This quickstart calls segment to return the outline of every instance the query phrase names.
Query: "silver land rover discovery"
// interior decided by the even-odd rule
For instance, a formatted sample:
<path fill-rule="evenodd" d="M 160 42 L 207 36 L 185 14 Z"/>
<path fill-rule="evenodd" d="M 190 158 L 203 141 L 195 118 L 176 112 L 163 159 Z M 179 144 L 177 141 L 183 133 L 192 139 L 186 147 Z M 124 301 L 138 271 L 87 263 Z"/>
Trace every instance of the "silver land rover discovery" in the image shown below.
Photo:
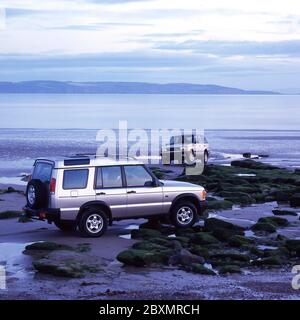
<path fill-rule="evenodd" d="M 167 217 L 176 227 L 183 228 L 191 227 L 204 212 L 206 201 L 206 192 L 203 187 L 189 183 L 165 180 L 158 180 L 152 172 L 142 163 L 132 159 L 117 160 L 106 157 L 86 156 L 75 156 L 52 159 L 37 159 L 34 164 L 30 181 L 28 182 L 26 194 L 27 203 L 23 210 L 29 217 L 46 220 L 50 223 L 54 222 L 57 227 L 64 231 L 70 231 L 78 228 L 82 235 L 90 237 L 100 237 L 106 230 L 108 225 L 112 225 L 113 220 L 137 218 Z"/>

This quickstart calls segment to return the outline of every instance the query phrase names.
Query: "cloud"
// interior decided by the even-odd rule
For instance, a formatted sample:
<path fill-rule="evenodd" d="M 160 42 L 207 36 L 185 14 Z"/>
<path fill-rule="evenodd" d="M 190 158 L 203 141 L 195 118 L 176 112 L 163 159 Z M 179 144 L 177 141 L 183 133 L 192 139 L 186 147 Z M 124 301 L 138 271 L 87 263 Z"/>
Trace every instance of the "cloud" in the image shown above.
<path fill-rule="evenodd" d="M 155 48 L 163 50 L 188 50 L 194 52 L 205 54 L 209 54 L 221 56 L 251 55 L 258 56 L 271 56 L 275 55 L 292 56 L 300 57 L 300 40 L 281 41 L 273 42 L 242 41 L 192 41 L 178 42 L 172 42 L 160 43 L 158 42 L 155 46 Z"/>

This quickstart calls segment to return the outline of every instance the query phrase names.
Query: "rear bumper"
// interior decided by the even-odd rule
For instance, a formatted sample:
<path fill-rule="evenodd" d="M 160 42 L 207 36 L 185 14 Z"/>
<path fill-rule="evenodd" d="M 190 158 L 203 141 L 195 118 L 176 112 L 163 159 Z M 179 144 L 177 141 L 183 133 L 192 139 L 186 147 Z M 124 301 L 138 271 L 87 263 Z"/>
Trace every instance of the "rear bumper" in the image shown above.
<path fill-rule="evenodd" d="M 52 209 L 48 208 L 42 209 L 32 209 L 27 206 L 23 207 L 23 210 L 26 214 L 28 216 L 31 218 L 35 218 L 41 220 L 46 220 L 53 221 L 59 219 L 60 219 L 60 209 Z"/>

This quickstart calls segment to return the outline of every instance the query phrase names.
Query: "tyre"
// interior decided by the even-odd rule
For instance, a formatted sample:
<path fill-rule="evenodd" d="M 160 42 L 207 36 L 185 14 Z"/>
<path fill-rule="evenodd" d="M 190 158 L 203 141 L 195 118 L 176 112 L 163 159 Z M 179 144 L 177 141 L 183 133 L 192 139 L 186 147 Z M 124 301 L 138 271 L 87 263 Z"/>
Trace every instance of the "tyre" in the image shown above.
<path fill-rule="evenodd" d="M 76 223 L 73 221 L 67 221 L 57 220 L 59 221 L 54 221 L 54 223 L 57 227 L 58 228 L 62 231 L 67 232 L 71 232 L 76 230 Z"/>
<path fill-rule="evenodd" d="M 26 193 L 27 206 L 31 208 L 32 209 L 41 209 L 47 207 L 48 203 L 48 194 L 47 185 L 40 180 L 36 179 L 30 180 L 27 186 Z"/>
<path fill-rule="evenodd" d="M 206 165 L 208 163 L 209 155 L 207 151 L 205 151 L 204 154 L 204 164 Z"/>
<path fill-rule="evenodd" d="M 190 202 L 186 201 L 180 201 L 179 203 L 174 205 L 174 206 L 171 210 L 171 216 L 170 216 L 172 224 L 176 227 L 181 228 L 188 228 L 192 226 L 197 220 L 197 210 L 195 206 Z"/>
<path fill-rule="evenodd" d="M 94 207 L 93 207 L 86 209 L 83 213 L 78 223 L 80 233 L 85 237 L 99 237 L 104 234 L 107 228 L 108 224 L 108 218 L 106 213 L 100 208 Z"/>

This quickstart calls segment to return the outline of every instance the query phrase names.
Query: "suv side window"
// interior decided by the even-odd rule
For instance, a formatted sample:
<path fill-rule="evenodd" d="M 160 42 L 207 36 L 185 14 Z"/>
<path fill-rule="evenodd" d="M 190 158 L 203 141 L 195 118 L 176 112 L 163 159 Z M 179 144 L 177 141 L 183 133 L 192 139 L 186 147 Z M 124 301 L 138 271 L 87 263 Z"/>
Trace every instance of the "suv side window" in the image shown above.
<path fill-rule="evenodd" d="M 32 175 L 32 179 L 38 179 L 42 181 L 43 183 L 48 182 L 50 182 L 52 170 L 52 165 L 48 163 L 42 162 L 37 162 L 34 168 L 33 174 Z"/>
<path fill-rule="evenodd" d="M 87 185 L 88 178 L 88 174 L 89 170 L 87 169 L 76 169 L 74 170 L 66 170 L 64 171 L 63 182 L 63 189 L 67 190 L 68 189 L 85 189 Z"/>
<path fill-rule="evenodd" d="M 142 165 L 134 165 L 130 166 L 124 166 L 124 169 L 126 178 L 127 186 L 130 187 L 140 187 L 145 186 L 146 182 L 153 181 L 153 178 Z"/>
<path fill-rule="evenodd" d="M 98 181 L 99 175 L 98 170 L 99 172 L 101 168 L 100 180 L 102 174 L 102 187 L 105 188 L 114 188 L 123 187 L 122 173 L 121 168 L 120 166 L 106 166 L 108 167 L 104 167 L 98 168 L 97 173 L 97 177 L 96 186 L 101 187 L 101 183 L 99 182 Z"/>

